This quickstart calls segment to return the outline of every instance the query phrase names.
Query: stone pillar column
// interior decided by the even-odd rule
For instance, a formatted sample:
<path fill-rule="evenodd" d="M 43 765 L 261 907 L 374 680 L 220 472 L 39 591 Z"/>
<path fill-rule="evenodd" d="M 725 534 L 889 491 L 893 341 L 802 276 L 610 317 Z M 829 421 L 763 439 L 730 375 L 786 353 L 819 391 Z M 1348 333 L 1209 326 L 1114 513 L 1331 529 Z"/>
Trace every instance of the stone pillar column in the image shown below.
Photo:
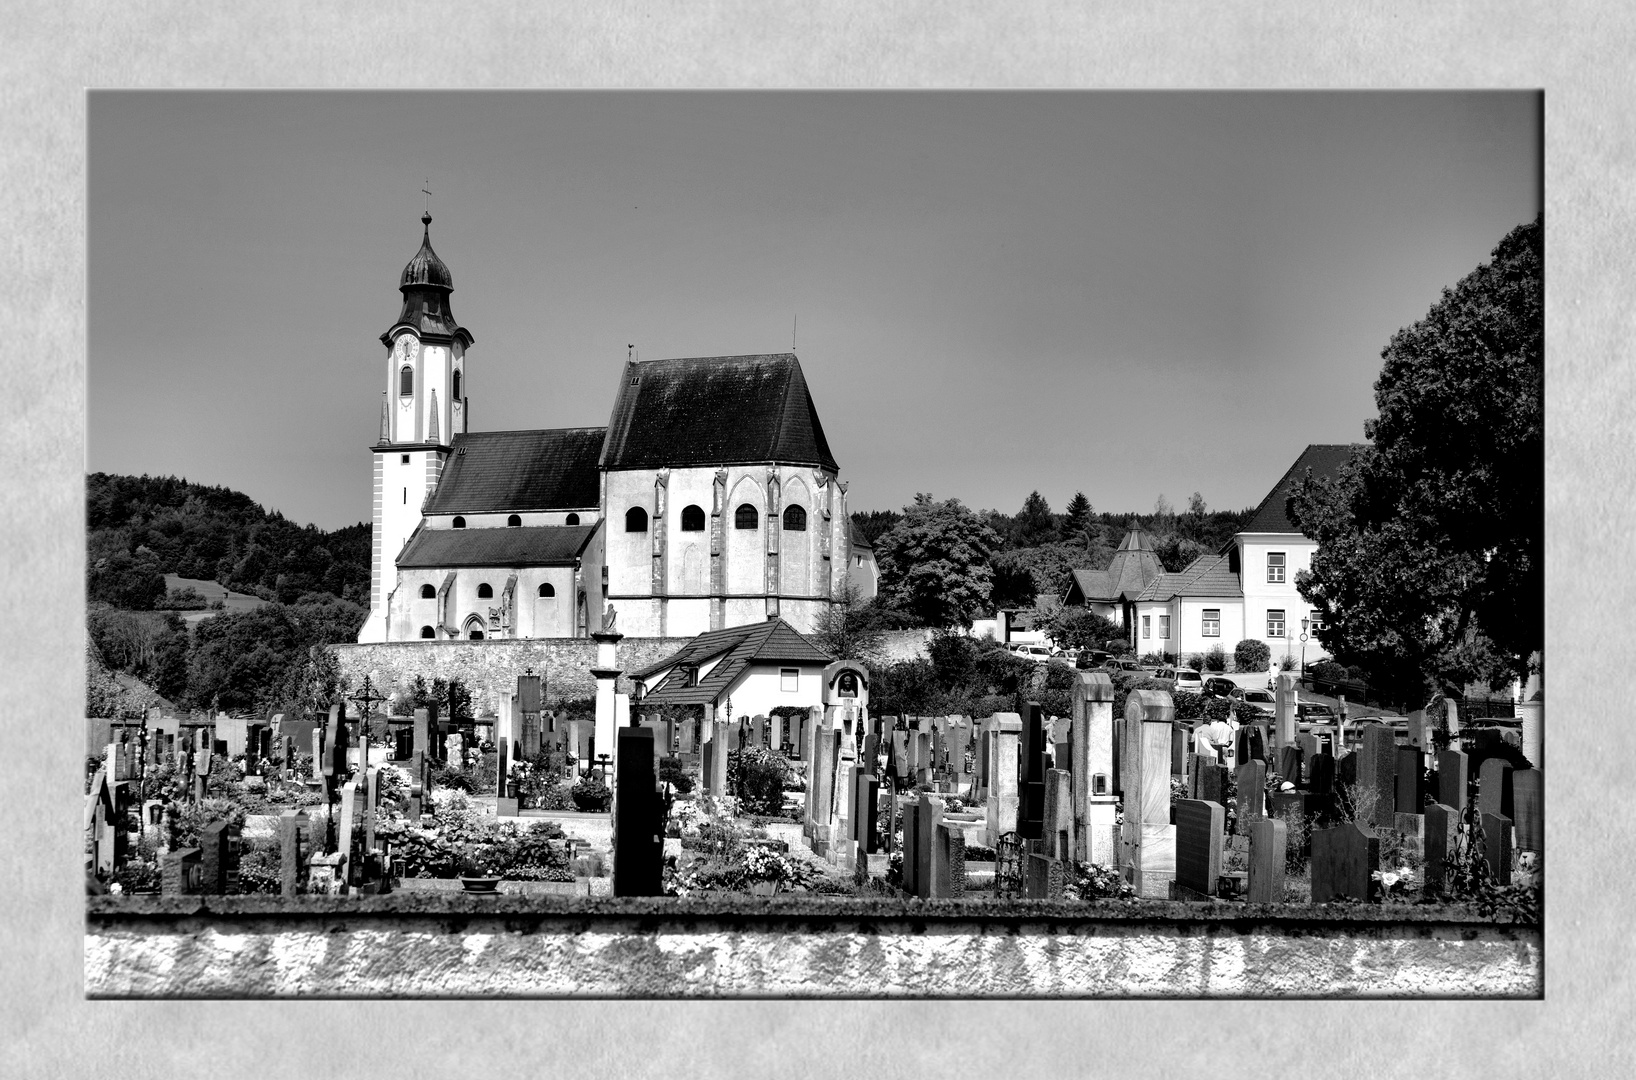
<path fill-rule="evenodd" d="M 1296 713 L 1297 683 L 1293 673 L 1282 672 L 1277 675 L 1275 686 L 1275 727 L 1274 738 L 1277 749 L 1295 744 L 1297 729 Z"/>
<path fill-rule="evenodd" d="M 1518 703 L 1515 707 L 1516 716 L 1521 722 L 1522 748 L 1524 754 L 1535 769 L 1543 770 L 1543 701 L 1531 701 Z"/>
<path fill-rule="evenodd" d="M 1129 780 L 1124 794 L 1125 846 L 1131 852 L 1132 882 L 1139 896 L 1165 897 L 1176 868 L 1176 832 L 1170 823 L 1170 776 L 1171 732 L 1175 710 L 1169 692 L 1139 689 L 1128 694 L 1126 709 L 1126 744 L 1133 759 L 1124 762 Z"/>
<path fill-rule="evenodd" d="M 596 681 L 595 745 L 599 754 L 614 755 L 617 751 L 615 731 L 617 726 L 615 698 L 616 682 L 622 671 L 616 667 L 616 645 L 624 636 L 616 632 L 599 630 L 590 635 L 597 643 L 597 665 L 590 670 Z"/>
<path fill-rule="evenodd" d="M 1112 705 L 1115 692 L 1107 673 L 1088 672 L 1082 674 L 1075 688 L 1072 768 L 1074 788 L 1075 816 L 1079 826 L 1076 837 L 1076 858 L 1104 867 L 1116 865 L 1118 857 L 1117 814 L 1118 797 L 1114 794 Z"/>

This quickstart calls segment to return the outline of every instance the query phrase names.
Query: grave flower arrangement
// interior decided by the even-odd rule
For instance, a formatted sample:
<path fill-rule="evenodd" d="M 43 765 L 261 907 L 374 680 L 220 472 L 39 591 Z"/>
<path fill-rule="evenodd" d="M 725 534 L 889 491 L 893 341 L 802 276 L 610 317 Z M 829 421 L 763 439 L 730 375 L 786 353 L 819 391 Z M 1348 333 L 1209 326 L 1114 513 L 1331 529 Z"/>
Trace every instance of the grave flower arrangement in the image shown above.
<path fill-rule="evenodd" d="M 593 774 L 579 780 L 570 790 L 570 795 L 577 809 L 583 812 L 605 812 L 611 804 L 612 792 L 603 781 Z"/>

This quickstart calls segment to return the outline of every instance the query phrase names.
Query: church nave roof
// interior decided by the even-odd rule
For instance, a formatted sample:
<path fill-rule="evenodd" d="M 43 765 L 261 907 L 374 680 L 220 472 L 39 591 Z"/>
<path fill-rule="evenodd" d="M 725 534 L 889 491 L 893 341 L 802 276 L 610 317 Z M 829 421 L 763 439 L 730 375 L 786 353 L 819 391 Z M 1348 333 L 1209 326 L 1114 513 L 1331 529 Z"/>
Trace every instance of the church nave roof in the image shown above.
<path fill-rule="evenodd" d="M 598 525 L 540 526 L 452 529 L 420 529 L 396 563 L 399 569 L 453 569 L 465 567 L 500 567 L 511 568 L 570 565 L 581 555 Z"/>
<path fill-rule="evenodd" d="M 596 508 L 600 503 L 600 478 L 598 464 L 606 431 L 605 427 L 467 433 L 454 436 L 452 451 L 425 512 L 430 515 Z"/>

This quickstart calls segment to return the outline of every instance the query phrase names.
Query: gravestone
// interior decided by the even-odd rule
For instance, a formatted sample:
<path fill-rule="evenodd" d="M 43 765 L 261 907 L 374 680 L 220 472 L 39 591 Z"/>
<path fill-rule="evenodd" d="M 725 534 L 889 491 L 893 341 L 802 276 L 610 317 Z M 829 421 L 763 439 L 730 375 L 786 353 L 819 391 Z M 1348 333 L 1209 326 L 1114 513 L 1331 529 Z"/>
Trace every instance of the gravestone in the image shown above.
<path fill-rule="evenodd" d="M 163 896 L 192 895 L 199 893 L 201 888 L 201 850 L 195 846 L 166 853 L 160 858 L 160 891 Z"/>
<path fill-rule="evenodd" d="M 858 771 L 855 775 L 856 795 L 855 799 L 857 810 L 853 820 L 854 830 L 853 838 L 858 847 L 857 853 L 861 858 L 879 851 L 878 832 L 878 812 L 879 780 L 869 772 Z"/>
<path fill-rule="evenodd" d="M 1294 744 L 1281 747 L 1278 754 L 1279 763 L 1278 772 L 1286 780 L 1298 787 L 1302 785 L 1302 775 L 1303 757 L 1302 750 Z"/>
<path fill-rule="evenodd" d="M 1330 829 L 1317 830 L 1312 835 L 1311 877 L 1312 885 L 1312 904 L 1324 903 L 1343 898 L 1365 901 L 1369 899 L 1371 875 L 1378 869 L 1379 841 L 1373 833 L 1352 822 Z"/>
<path fill-rule="evenodd" d="M 1503 816 L 1509 819 L 1514 815 L 1514 797 L 1512 785 L 1512 765 L 1502 758 L 1491 757 L 1483 761 L 1479 771 L 1478 809 L 1481 814 Z"/>
<path fill-rule="evenodd" d="M 1419 814 L 1423 812 L 1423 780 L 1422 751 L 1412 746 L 1401 746 L 1397 748 L 1395 799 L 1395 812 L 1399 814 Z"/>
<path fill-rule="evenodd" d="M 916 895 L 928 898 L 931 894 L 932 884 L 939 870 L 938 862 L 939 850 L 936 842 L 937 830 L 942 824 L 945 805 L 944 800 L 923 792 L 919 799 L 916 816 Z"/>
<path fill-rule="evenodd" d="M 199 830 L 200 872 L 200 893 L 225 896 L 237 882 L 237 859 L 238 840 L 226 821 L 214 821 Z"/>
<path fill-rule="evenodd" d="M 1023 726 L 1020 716 L 1015 713 L 996 713 L 992 718 L 991 736 L 993 744 L 988 757 L 988 795 L 985 808 L 987 835 L 992 847 L 1003 834 L 1018 830 L 1019 741 Z"/>
<path fill-rule="evenodd" d="M 936 832 L 935 842 L 937 849 L 933 864 L 934 869 L 929 896 L 935 898 L 959 898 L 965 894 L 965 835 L 962 829 L 939 823 Z"/>
<path fill-rule="evenodd" d="M 1265 816 L 1265 764 L 1259 760 L 1252 759 L 1238 768 L 1236 772 L 1238 832 L 1245 833 L 1253 822 Z"/>
<path fill-rule="evenodd" d="M 1060 899 L 1064 895 L 1067 879 L 1067 864 L 1043 854 L 1031 853 L 1026 858 L 1024 869 L 1024 897 L 1031 899 Z"/>
<path fill-rule="evenodd" d="M 1262 723 L 1245 723 L 1240 725 L 1234 736 L 1235 754 L 1235 761 L 1240 765 L 1252 759 L 1266 761 L 1266 741 Z"/>
<path fill-rule="evenodd" d="M 1073 817 L 1073 797 L 1071 787 L 1072 773 L 1066 769 L 1054 768 L 1046 771 L 1042 833 L 1043 851 L 1055 858 L 1071 861 L 1074 856 L 1075 823 Z"/>
<path fill-rule="evenodd" d="M 292 898 L 305 890 L 307 862 L 312 853 L 311 822 L 306 813 L 297 809 L 290 809 L 282 812 L 279 818 L 279 831 L 281 847 L 281 897 Z"/>
<path fill-rule="evenodd" d="M 1178 724 L 1173 727 L 1171 745 L 1171 772 L 1173 776 L 1185 776 L 1185 764 L 1188 742 L 1188 733 L 1185 727 Z"/>
<path fill-rule="evenodd" d="M 1214 762 L 1201 760 L 1195 766 L 1195 775 L 1197 779 L 1197 800 L 1221 803 L 1225 803 L 1228 771 L 1226 766 Z"/>
<path fill-rule="evenodd" d="M 1465 810 L 1469 790 L 1469 758 L 1464 752 L 1457 750 L 1444 750 L 1437 755 L 1438 771 L 1437 800 L 1460 814 Z"/>
<path fill-rule="evenodd" d="M 663 846 L 662 808 L 657 795 L 654 731 L 650 728 L 621 727 L 616 730 L 617 744 L 615 795 L 613 821 L 613 895 L 618 896 L 662 896 Z"/>
<path fill-rule="evenodd" d="M 1449 871 L 1445 861 L 1458 853 L 1460 812 L 1450 806 L 1440 803 L 1426 805 L 1423 844 L 1425 889 L 1429 893 L 1436 893 L 1442 890 Z"/>
<path fill-rule="evenodd" d="M 1539 769 L 1520 769 L 1512 772 L 1513 803 L 1515 811 L 1516 846 L 1519 851 L 1543 852 L 1543 797 L 1542 774 Z"/>
<path fill-rule="evenodd" d="M 919 822 L 920 804 L 916 801 L 910 801 L 902 805 L 902 829 L 903 843 L 901 863 L 901 889 L 911 896 L 920 896 L 920 884 L 918 870 L 920 859 L 918 854 L 920 829 Z"/>
<path fill-rule="evenodd" d="M 1125 724 L 1126 757 L 1122 761 L 1125 777 L 1123 849 L 1130 853 L 1132 881 L 1138 896 L 1167 898 L 1175 872 L 1175 826 L 1170 823 L 1170 738 L 1175 712 L 1172 697 L 1167 691 L 1137 689 L 1127 694 Z"/>
<path fill-rule="evenodd" d="M 1027 840 L 1041 840 L 1043 833 L 1045 787 L 1044 782 L 1045 740 L 1042 711 L 1038 702 L 1028 702 L 1022 734 L 1019 820 L 1017 828 L 1020 838 Z"/>
<path fill-rule="evenodd" d="M 1317 735 L 1310 732 L 1300 734 L 1297 738 L 1296 745 L 1301 753 L 1301 759 L 1304 767 L 1310 771 L 1311 763 L 1319 751 L 1320 741 Z M 1288 778 L 1296 781 L 1299 787 L 1300 781 L 1292 777 Z"/>
<path fill-rule="evenodd" d="M 1247 901 L 1253 903 L 1283 903 L 1286 872 L 1287 823 L 1277 818 L 1264 818 L 1251 822 L 1249 831 L 1250 847 L 1247 892 Z"/>
<path fill-rule="evenodd" d="M 1076 822 L 1075 856 L 1077 860 L 1103 866 L 1116 865 L 1118 850 L 1117 799 L 1113 791 L 1114 754 L 1113 687 L 1108 674 L 1100 672 L 1081 672 L 1072 687 L 1071 782 Z"/>
<path fill-rule="evenodd" d="M 1508 885 L 1511 881 L 1512 849 L 1512 820 L 1509 816 L 1483 813 L 1481 821 L 1484 835 L 1484 856 L 1488 864 L 1491 876 L 1498 885 Z"/>
<path fill-rule="evenodd" d="M 1363 725 L 1358 767 L 1358 782 L 1356 798 L 1362 811 L 1368 811 L 1366 824 L 1381 827 L 1391 827 L 1394 823 L 1396 800 L 1396 780 L 1397 748 L 1393 731 L 1384 724 Z"/>
<path fill-rule="evenodd" d="M 1225 808 L 1215 801 L 1180 800 L 1175 803 L 1176 845 L 1175 879 L 1178 887 L 1205 896 L 1217 896 L 1222 864 L 1223 831 L 1225 826 Z M 1183 899 L 1193 898 L 1183 895 Z"/>
<path fill-rule="evenodd" d="M 1312 758 L 1308 768 L 1308 790 L 1315 794 L 1328 795 L 1334 791 L 1336 780 L 1336 760 L 1333 754 L 1328 752 L 1320 752 Z"/>

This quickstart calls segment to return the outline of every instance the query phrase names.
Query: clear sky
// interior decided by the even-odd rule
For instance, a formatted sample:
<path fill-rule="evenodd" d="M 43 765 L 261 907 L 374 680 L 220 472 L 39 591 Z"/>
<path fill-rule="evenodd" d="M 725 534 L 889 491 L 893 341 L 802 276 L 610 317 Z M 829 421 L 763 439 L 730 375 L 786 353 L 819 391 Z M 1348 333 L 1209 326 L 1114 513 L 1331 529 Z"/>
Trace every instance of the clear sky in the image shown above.
<path fill-rule="evenodd" d="M 169 475 L 235 488 L 296 521 L 330 528 L 367 520 L 386 353 L 378 338 L 399 313 L 398 275 L 419 244 L 429 178 L 433 245 L 454 274 L 453 312 L 477 339 L 466 361 L 474 430 L 606 424 L 628 343 L 645 359 L 789 351 L 792 336 L 855 510 L 900 508 L 919 490 L 1013 513 L 1035 488 L 1058 510 L 1080 489 L 1098 510 L 1148 511 L 1161 493 L 1179 507 L 1197 490 L 1213 508 L 1254 506 L 1308 443 L 1361 440 L 1384 345 L 1542 206 L 1539 96 L 1531 93 L 663 92 L 93 92 L 89 110 L 88 470 Z"/>

